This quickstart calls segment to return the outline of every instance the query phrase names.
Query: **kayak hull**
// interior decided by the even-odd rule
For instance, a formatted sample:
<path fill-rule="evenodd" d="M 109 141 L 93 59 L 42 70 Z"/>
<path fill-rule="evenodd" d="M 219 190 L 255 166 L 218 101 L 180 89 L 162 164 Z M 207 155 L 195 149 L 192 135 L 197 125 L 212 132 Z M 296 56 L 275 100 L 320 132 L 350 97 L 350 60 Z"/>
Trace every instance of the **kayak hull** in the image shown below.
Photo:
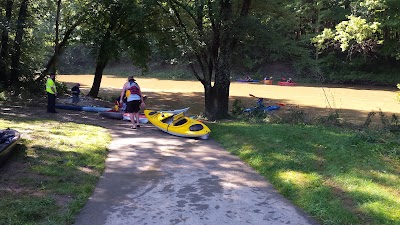
<path fill-rule="evenodd" d="M 56 103 L 55 108 L 61 109 L 70 110 L 82 111 L 82 107 L 81 106 L 67 105 L 63 105 L 57 104 Z"/>
<path fill-rule="evenodd" d="M 235 81 L 239 82 L 246 83 L 259 83 L 259 80 L 249 80 L 238 79 Z"/>
<path fill-rule="evenodd" d="M 116 119 L 122 120 L 123 118 L 123 113 L 121 112 L 111 111 L 108 111 L 104 112 L 99 112 L 99 115 L 105 118 Z"/>
<path fill-rule="evenodd" d="M 285 86 L 296 86 L 297 84 L 298 83 L 290 82 L 278 82 L 278 85 Z"/>
<path fill-rule="evenodd" d="M 99 112 L 99 115 L 105 118 L 115 119 L 124 120 L 130 121 L 129 113 L 118 112 L 114 111 L 108 111 L 104 112 Z M 142 114 L 140 114 L 139 117 L 139 123 L 147 123 L 148 121 L 148 119 Z"/>
<path fill-rule="evenodd" d="M 185 116 L 183 112 L 176 114 L 168 113 L 152 110 L 144 110 L 144 115 L 148 118 L 149 122 L 161 130 L 172 135 L 183 137 L 196 138 L 207 139 L 211 131 L 205 124 L 201 122 Z"/>
<path fill-rule="evenodd" d="M 11 129 L 7 129 L 5 130 L 0 130 L 0 165 L 4 164 L 5 162 L 8 158 L 14 151 L 15 150 L 15 146 L 20 138 L 20 134 L 18 131 Z"/>
<path fill-rule="evenodd" d="M 167 113 L 178 114 L 183 112 L 184 113 L 189 110 L 189 107 L 186 108 L 173 110 L 157 110 L 164 113 Z"/>
<path fill-rule="evenodd" d="M 141 114 L 139 114 L 139 123 L 148 123 L 148 120 L 145 115 Z M 123 116 L 122 120 L 131 121 L 130 118 L 130 117 L 129 113 L 123 113 Z"/>
<path fill-rule="evenodd" d="M 56 104 L 55 107 L 59 109 L 74 110 L 79 111 L 96 112 L 102 112 L 109 111 L 112 109 L 110 108 L 101 107 L 87 106 L 82 106 L 68 105 L 64 105 Z"/>
<path fill-rule="evenodd" d="M 93 112 L 104 112 L 112 110 L 111 108 L 100 107 L 86 106 L 82 106 L 82 111 Z"/>

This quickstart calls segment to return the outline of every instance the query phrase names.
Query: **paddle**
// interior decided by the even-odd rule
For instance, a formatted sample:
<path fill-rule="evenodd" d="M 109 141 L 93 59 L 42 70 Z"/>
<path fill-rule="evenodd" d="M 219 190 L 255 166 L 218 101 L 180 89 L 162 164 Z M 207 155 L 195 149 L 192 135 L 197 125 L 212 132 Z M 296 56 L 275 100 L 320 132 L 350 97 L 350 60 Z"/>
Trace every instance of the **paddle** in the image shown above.
<path fill-rule="evenodd" d="M 259 98 L 253 95 L 253 94 L 249 94 L 249 96 L 257 98 Z"/>
<path fill-rule="evenodd" d="M 253 95 L 254 94 L 249 94 L 249 96 L 260 99 L 260 98 Z M 280 106 L 285 106 L 285 104 L 283 103 L 276 103 Z"/>

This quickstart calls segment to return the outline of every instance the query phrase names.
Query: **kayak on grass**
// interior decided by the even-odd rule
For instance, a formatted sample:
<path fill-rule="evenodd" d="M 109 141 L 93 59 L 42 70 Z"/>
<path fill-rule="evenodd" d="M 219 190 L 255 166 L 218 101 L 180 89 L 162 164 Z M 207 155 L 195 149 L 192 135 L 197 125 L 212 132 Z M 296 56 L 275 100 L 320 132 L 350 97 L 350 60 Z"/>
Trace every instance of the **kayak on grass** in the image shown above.
<path fill-rule="evenodd" d="M 18 131 L 11 129 L 7 128 L 9 129 L 1 130 L 0 131 L 0 165 L 2 165 L 13 152 L 15 146 L 20 138 L 20 134 Z"/>
<path fill-rule="evenodd" d="M 177 136 L 182 137 L 186 137 L 206 139 L 208 138 L 211 131 L 205 124 L 192 118 L 185 116 L 183 112 L 176 114 L 170 113 L 166 113 L 161 111 L 149 110 L 144 110 L 144 114 L 152 124 L 161 130 L 167 133 Z"/>
<path fill-rule="evenodd" d="M 130 121 L 129 113 L 124 113 L 124 112 L 109 110 L 111 111 L 99 112 L 99 115 L 106 118 L 115 119 L 125 120 Z M 176 114 L 188 111 L 189 107 L 186 108 L 173 110 L 160 110 L 161 112 L 168 113 Z M 147 123 L 148 121 L 148 120 L 144 114 L 140 114 L 139 118 L 139 122 L 142 123 Z"/>

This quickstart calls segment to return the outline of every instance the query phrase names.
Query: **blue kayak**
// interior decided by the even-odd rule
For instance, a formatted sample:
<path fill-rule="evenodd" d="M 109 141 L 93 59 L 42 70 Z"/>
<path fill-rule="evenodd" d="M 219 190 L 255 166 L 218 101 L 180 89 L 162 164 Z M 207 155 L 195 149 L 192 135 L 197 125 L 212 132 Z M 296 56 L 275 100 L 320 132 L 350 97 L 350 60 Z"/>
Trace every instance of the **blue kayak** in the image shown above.
<path fill-rule="evenodd" d="M 67 105 L 63 105 L 57 104 L 56 103 L 55 108 L 62 109 L 71 110 L 82 111 L 82 106 Z"/>
<path fill-rule="evenodd" d="M 257 80 L 250 80 L 238 79 L 235 81 L 239 82 L 248 83 L 257 83 L 261 81 Z"/>
<path fill-rule="evenodd" d="M 20 138 L 20 133 L 17 131 L 9 128 L 5 130 L 0 130 L 0 165 L 2 165 L 15 150 L 15 148 L 14 148 Z"/>
<path fill-rule="evenodd" d="M 280 106 L 269 106 L 264 109 L 267 111 L 277 110 L 280 109 Z"/>
<path fill-rule="evenodd" d="M 82 106 L 68 105 L 64 105 L 56 104 L 56 106 L 55 107 L 59 109 L 74 110 L 79 111 L 96 112 L 102 112 L 109 111 L 112 109 L 110 108 L 101 107 L 89 106 Z"/>
<path fill-rule="evenodd" d="M 82 106 L 82 111 L 95 112 L 103 112 L 113 110 L 110 108 L 101 107 L 89 106 Z"/>

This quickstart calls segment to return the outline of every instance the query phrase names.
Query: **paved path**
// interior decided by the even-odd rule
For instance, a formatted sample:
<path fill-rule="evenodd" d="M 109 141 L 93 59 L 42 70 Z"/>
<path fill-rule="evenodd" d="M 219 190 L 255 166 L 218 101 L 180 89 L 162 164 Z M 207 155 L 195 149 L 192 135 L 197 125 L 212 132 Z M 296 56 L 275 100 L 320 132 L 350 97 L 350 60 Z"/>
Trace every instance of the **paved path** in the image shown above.
<path fill-rule="evenodd" d="M 150 124 L 146 124 L 138 130 L 130 130 L 127 122 L 118 121 L 113 124 L 108 123 L 107 127 L 112 131 L 113 141 L 109 147 L 110 151 L 106 163 L 106 169 L 97 186 L 94 193 L 76 219 L 76 225 L 122 225 L 126 224 L 149 225 L 170 225 L 175 224 L 198 225 L 218 225 L 227 224 L 231 225 L 248 224 L 260 225 L 291 224 L 299 225 L 316 224 L 315 222 L 277 193 L 270 184 L 237 157 L 230 154 L 212 139 L 206 140 L 199 140 L 175 137 L 159 130 Z"/>

